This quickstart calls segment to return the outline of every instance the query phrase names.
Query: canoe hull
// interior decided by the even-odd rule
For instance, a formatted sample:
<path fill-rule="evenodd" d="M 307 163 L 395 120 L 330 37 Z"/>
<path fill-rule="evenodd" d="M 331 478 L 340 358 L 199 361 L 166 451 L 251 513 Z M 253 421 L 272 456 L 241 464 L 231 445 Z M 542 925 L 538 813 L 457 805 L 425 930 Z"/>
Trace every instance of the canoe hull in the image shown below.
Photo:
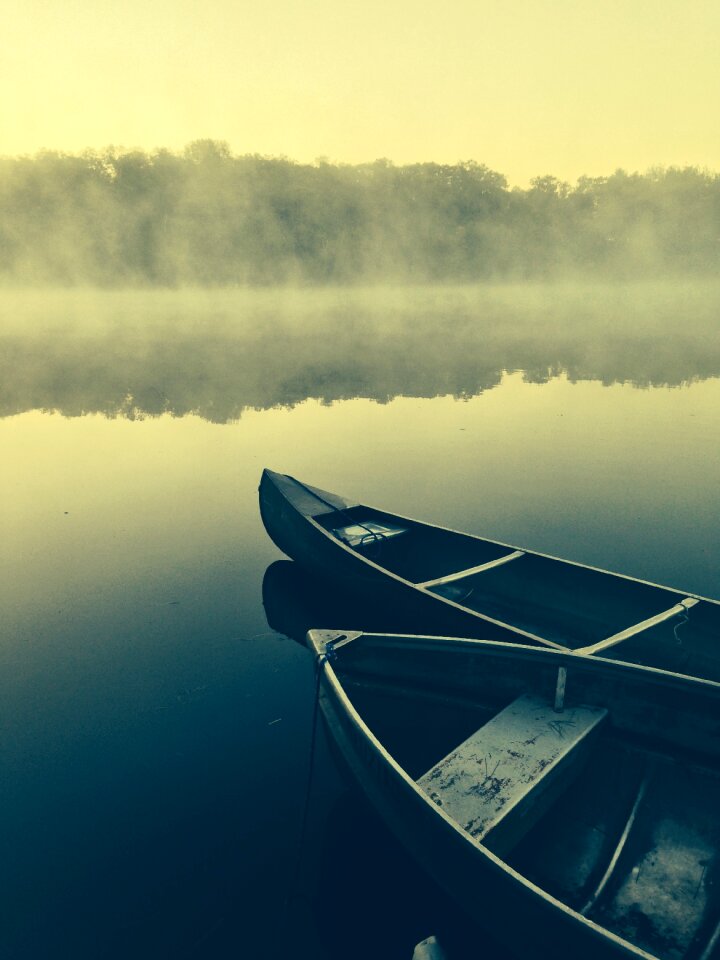
<path fill-rule="evenodd" d="M 289 557 L 320 578 L 329 579 L 366 600 L 374 623 L 391 632 L 398 624 L 403 632 L 452 635 L 579 651 L 623 661 L 641 663 L 678 673 L 720 681 L 720 602 L 693 594 L 389 513 L 308 486 L 288 476 L 264 470 L 260 487 L 260 508 L 264 526 L 277 546 Z M 389 532 L 388 536 L 372 534 L 372 527 Z"/>

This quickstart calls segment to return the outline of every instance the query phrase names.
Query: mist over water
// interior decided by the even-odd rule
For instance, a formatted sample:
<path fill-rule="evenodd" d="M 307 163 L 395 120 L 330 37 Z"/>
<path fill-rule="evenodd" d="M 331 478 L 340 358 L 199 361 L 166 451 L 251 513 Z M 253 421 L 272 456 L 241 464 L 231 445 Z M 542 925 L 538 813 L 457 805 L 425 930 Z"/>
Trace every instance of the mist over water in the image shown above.
<path fill-rule="evenodd" d="M 720 282 L 689 284 L 532 284 L 473 287 L 395 288 L 259 291 L 0 291 L 0 417 L 36 409 L 76 416 L 91 412 L 123 417 L 196 414 L 217 424 L 236 420 L 246 411 L 294 405 L 312 397 L 326 403 L 360 396 L 384 403 L 395 397 L 474 396 L 499 384 L 505 372 L 521 371 L 526 380 L 542 384 L 563 373 L 568 379 L 651 386 L 677 386 L 720 374 L 720 338 L 716 337 L 720 303 Z"/>

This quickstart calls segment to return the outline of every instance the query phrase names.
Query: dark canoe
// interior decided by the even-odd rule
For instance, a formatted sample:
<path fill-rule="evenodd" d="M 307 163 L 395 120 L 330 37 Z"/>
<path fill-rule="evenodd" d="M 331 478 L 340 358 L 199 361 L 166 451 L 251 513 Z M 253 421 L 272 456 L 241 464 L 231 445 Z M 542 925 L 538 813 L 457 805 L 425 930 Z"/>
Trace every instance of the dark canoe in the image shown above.
<path fill-rule="evenodd" d="M 720 684 L 645 667 L 551 650 L 479 640 L 310 631 L 308 641 L 318 657 L 320 706 L 332 738 L 362 792 L 419 862 L 479 926 L 520 956 L 563 960 L 641 957 L 662 960 L 716 960 L 720 953 Z M 468 955 L 483 957 L 481 938 Z"/>
<path fill-rule="evenodd" d="M 284 553 L 315 573 L 373 597 L 407 617 L 403 631 L 456 635 L 581 651 L 720 681 L 720 605 L 717 601 L 425 523 L 352 502 L 279 473 L 264 470 L 259 490 L 261 516 L 268 534 Z"/>

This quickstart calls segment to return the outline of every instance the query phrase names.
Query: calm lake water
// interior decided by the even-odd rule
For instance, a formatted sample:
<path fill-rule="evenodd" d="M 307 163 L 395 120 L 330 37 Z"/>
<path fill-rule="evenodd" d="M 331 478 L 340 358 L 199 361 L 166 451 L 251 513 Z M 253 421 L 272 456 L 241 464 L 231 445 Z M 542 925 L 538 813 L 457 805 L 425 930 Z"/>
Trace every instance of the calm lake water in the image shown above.
<path fill-rule="evenodd" d="M 720 459 L 720 286 L 662 286 L 247 292 L 6 292 L 0 295 L 1 598 L 0 955 L 10 958 L 185 958 L 224 957 L 410 958 L 415 941 L 454 922 L 453 912 L 347 787 L 320 729 L 310 770 L 314 685 L 312 657 L 296 640 L 307 626 L 362 626 L 369 613 L 303 579 L 266 537 L 257 510 L 257 486 L 263 465 L 396 512 L 714 597 L 720 597 L 718 482 Z M 298 857 L 306 793 L 309 817 Z"/>

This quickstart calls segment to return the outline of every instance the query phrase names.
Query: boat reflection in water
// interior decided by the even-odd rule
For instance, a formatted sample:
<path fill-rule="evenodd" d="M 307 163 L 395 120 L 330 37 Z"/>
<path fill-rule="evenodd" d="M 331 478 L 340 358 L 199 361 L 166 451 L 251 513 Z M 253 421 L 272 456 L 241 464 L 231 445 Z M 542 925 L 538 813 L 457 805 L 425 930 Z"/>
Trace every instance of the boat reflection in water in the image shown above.
<path fill-rule="evenodd" d="M 274 630 L 287 636 L 305 646 L 308 631 L 319 626 L 343 624 L 349 628 L 390 633 L 403 631 L 403 617 L 394 606 L 380 598 L 373 598 L 370 602 L 353 591 L 334 583 L 330 588 L 326 580 L 311 573 L 294 561 L 278 560 L 269 565 L 265 572 L 262 587 L 262 598 L 268 625 Z"/>
<path fill-rule="evenodd" d="M 437 934 L 447 960 L 467 960 L 481 936 L 484 947 L 483 956 L 491 960 L 512 960 L 511 955 L 465 916 L 450 897 L 422 870 L 356 788 L 341 754 L 327 738 L 323 724 L 319 725 L 313 766 L 307 834 L 303 844 L 301 878 L 294 892 L 291 926 L 296 932 L 311 923 L 316 937 L 322 942 L 328 957 L 352 959 L 412 957 L 414 945 L 432 934 Z M 294 561 L 278 560 L 266 568 L 262 589 L 266 617 L 270 628 L 307 647 L 307 632 L 316 624 L 334 620 L 368 628 L 399 629 L 397 613 L 381 604 L 363 604 L 352 592 L 348 594 L 305 571 Z M 416 738 L 417 729 L 404 718 L 388 713 L 384 721 L 394 727 L 394 739 L 404 738 L 410 748 Z M 343 778 L 335 794 L 328 782 L 333 775 Z M 327 890 L 330 876 L 333 890 L 343 891 L 339 896 Z"/>

